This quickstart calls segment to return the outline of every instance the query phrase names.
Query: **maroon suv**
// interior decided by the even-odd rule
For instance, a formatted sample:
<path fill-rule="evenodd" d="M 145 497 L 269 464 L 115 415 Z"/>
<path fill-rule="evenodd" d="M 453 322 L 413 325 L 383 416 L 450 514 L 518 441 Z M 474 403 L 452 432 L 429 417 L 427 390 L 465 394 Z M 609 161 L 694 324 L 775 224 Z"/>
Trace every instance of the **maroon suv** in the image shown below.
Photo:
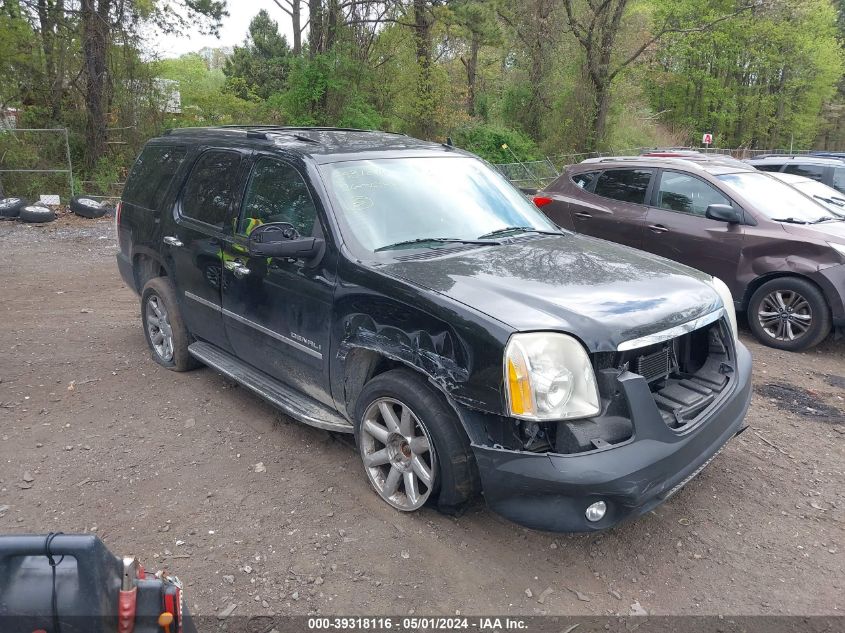
<path fill-rule="evenodd" d="M 785 350 L 800 351 L 820 343 L 834 327 L 845 328 L 845 223 L 816 202 L 768 174 L 731 163 L 636 157 L 595 159 L 568 167 L 559 178 L 533 198 L 536 204 L 559 226 L 660 255 L 717 276 L 731 288 L 737 309 L 746 311 L 752 332 L 762 343 Z"/>

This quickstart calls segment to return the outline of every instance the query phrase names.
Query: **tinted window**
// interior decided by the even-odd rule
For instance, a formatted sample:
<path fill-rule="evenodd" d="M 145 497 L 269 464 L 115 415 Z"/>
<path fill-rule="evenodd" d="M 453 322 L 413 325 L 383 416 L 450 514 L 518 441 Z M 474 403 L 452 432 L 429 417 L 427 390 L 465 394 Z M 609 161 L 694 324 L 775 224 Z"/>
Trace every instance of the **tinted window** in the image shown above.
<path fill-rule="evenodd" d="M 598 195 L 630 203 L 644 204 L 645 198 L 652 172 L 647 170 L 621 169 L 602 172 L 597 180 L 594 192 Z"/>
<path fill-rule="evenodd" d="M 271 222 L 287 222 L 293 225 L 302 236 L 311 235 L 316 215 L 316 209 L 305 181 L 296 169 L 284 163 L 271 159 L 261 158 L 253 169 L 237 231 L 247 235 L 257 226 Z"/>
<path fill-rule="evenodd" d="M 182 196 L 182 215 L 222 229 L 231 208 L 237 185 L 237 179 L 241 158 L 238 153 L 222 151 L 210 151 L 203 153 L 194 166 Z"/>
<path fill-rule="evenodd" d="M 837 167 L 834 169 L 833 182 L 833 187 L 839 191 L 845 193 L 845 168 L 841 167 Z"/>
<path fill-rule="evenodd" d="M 126 202 L 150 209 L 158 209 L 162 202 L 168 190 L 176 172 L 186 155 L 186 149 L 179 147 L 147 146 L 136 161 L 129 175 L 122 198 Z"/>
<path fill-rule="evenodd" d="M 572 181 L 579 187 L 583 189 L 589 189 L 591 185 L 596 178 L 600 172 L 587 172 L 585 173 L 577 174 L 572 177 Z"/>
<path fill-rule="evenodd" d="M 729 200 L 706 182 L 692 176 L 676 172 L 664 171 L 661 175 L 658 193 L 657 206 L 665 209 L 704 216 L 708 206 L 712 204 L 730 204 Z"/>
<path fill-rule="evenodd" d="M 793 164 L 789 163 L 784 169 L 784 173 L 789 173 L 804 176 L 821 182 L 824 179 L 825 167 L 817 165 L 797 164 Z"/>
<path fill-rule="evenodd" d="M 755 164 L 753 165 L 757 170 L 767 172 L 780 172 L 783 165 L 781 164 L 776 164 L 768 163 L 766 164 Z"/>

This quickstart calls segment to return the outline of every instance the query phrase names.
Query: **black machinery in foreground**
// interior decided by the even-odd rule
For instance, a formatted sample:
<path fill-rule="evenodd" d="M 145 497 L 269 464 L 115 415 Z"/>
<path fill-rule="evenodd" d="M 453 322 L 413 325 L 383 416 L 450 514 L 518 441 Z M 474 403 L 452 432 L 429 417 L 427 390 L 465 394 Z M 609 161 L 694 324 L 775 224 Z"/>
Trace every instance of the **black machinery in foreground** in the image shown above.
<path fill-rule="evenodd" d="M 135 557 L 120 558 L 112 554 L 96 536 L 87 534 L 73 535 L 51 533 L 46 535 L 14 535 L 0 536 L 0 631 L 6 633 L 181 633 L 193 630 L 188 621 L 183 622 L 182 591 L 178 578 L 165 572 L 147 573 Z"/>

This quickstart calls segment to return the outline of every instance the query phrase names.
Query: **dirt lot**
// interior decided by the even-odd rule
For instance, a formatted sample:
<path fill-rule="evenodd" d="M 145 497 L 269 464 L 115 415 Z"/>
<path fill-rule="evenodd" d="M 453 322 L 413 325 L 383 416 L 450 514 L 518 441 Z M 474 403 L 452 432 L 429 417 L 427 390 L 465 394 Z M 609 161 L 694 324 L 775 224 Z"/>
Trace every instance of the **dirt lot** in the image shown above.
<path fill-rule="evenodd" d="M 841 614 L 845 606 L 845 341 L 828 341 L 812 353 L 788 354 L 761 347 L 744 336 L 755 356 L 755 394 L 747 431 L 671 501 L 637 521 L 599 535 L 557 535 L 524 530 L 477 506 L 456 520 L 429 510 L 407 516 L 388 509 L 369 489 L 357 456 L 345 442 L 287 419 L 265 403 L 206 368 L 183 374 L 170 373 L 150 361 L 142 334 L 137 297 L 123 286 L 115 267 L 111 220 L 91 221 L 66 216 L 46 227 L 0 223 L 0 288 L 0 532 L 96 531 L 116 554 L 136 554 L 151 567 L 167 566 L 184 580 L 193 612 L 211 615 L 235 602 L 238 614 L 455 614 L 628 614 L 634 605 L 656 614 Z"/>

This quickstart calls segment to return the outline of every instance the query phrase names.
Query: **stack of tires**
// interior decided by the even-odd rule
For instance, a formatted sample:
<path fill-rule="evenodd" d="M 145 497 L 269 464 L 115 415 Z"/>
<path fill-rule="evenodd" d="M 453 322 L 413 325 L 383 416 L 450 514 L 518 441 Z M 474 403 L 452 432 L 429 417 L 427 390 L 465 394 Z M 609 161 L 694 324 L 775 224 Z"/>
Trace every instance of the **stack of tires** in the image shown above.
<path fill-rule="evenodd" d="M 55 220 L 57 216 L 53 210 L 39 203 L 30 204 L 22 198 L 14 197 L 0 198 L 0 220 L 17 220 L 28 223 L 46 223 Z M 69 207 L 72 212 L 81 217 L 93 219 L 102 217 L 114 209 L 106 202 L 100 202 L 89 197 L 77 196 L 71 199 Z"/>

